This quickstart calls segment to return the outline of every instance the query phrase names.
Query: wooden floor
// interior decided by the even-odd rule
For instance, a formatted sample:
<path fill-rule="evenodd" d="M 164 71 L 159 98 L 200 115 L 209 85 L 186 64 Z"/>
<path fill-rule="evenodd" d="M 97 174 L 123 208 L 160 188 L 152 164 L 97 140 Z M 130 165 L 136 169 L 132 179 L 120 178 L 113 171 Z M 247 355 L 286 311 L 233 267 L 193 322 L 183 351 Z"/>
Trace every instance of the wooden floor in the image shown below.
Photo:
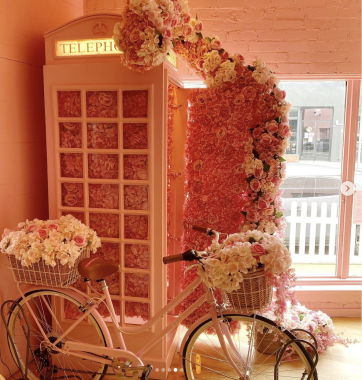
<path fill-rule="evenodd" d="M 333 318 L 336 333 L 337 332 L 344 332 L 343 337 L 353 339 L 357 339 L 358 343 L 352 344 L 347 347 L 337 343 L 332 347 L 329 348 L 324 354 L 320 356 L 319 362 L 317 367 L 319 380 L 362 380 L 362 369 L 361 318 Z M 179 358 L 176 352 L 173 360 L 170 374 L 169 372 L 168 380 L 181 380 L 185 379 L 184 374 L 180 371 Z M 15 375 L 15 378 L 19 378 L 20 372 Z M 177 368 L 177 372 L 173 371 Z"/>
<path fill-rule="evenodd" d="M 358 343 L 352 344 L 347 347 L 337 343 L 332 347 L 331 347 L 322 355 L 320 355 L 319 362 L 317 368 L 319 380 L 362 380 L 362 360 L 361 329 L 361 318 L 333 318 L 336 333 L 343 332 L 345 333 L 341 336 L 346 338 L 357 339 Z M 184 373 L 180 372 L 179 358 L 176 352 L 172 364 L 171 371 L 168 377 L 168 380 L 181 380 L 185 379 Z M 176 367 L 177 372 L 173 371 Z"/>

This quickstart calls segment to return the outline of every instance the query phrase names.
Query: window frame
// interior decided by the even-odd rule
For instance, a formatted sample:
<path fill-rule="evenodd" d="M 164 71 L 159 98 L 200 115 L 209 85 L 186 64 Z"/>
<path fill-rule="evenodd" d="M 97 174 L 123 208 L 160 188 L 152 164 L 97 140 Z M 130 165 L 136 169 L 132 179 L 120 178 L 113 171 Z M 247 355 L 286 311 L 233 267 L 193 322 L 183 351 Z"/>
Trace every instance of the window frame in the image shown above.
<path fill-rule="evenodd" d="M 277 78 L 281 81 L 338 81 L 342 80 L 346 81 L 345 114 L 345 125 L 342 158 L 342 165 L 341 182 L 349 181 L 354 182 L 358 124 L 359 103 L 362 74 L 351 75 L 322 75 L 301 74 L 297 75 L 293 74 L 280 74 Z M 319 276 L 311 277 L 306 276 L 297 278 L 297 285 L 358 285 L 362 284 L 362 278 L 357 276 L 349 277 L 349 261 L 351 232 L 352 224 L 353 196 L 346 196 L 340 193 L 340 204 L 338 247 L 336 266 L 336 275 L 323 277 Z"/>

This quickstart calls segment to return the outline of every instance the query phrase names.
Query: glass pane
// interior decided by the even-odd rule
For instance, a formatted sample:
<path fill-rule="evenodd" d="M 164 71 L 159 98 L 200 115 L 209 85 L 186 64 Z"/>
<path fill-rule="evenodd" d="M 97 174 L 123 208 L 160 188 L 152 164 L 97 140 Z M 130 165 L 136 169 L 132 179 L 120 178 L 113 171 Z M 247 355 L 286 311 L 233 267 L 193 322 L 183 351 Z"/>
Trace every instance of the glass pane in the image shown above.
<path fill-rule="evenodd" d="M 283 202 L 287 224 L 285 235 L 285 242 L 292 254 L 293 264 L 298 276 L 334 276 L 336 271 L 336 262 L 338 245 L 339 199 L 339 190 L 341 183 L 342 153 L 343 145 L 346 81 L 296 81 L 294 82 L 281 82 L 280 87 L 287 92 L 287 101 L 293 105 L 290 114 L 290 123 L 293 134 L 288 145 L 286 157 L 286 172 L 287 176 L 282 186 L 283 191 Z"/>
<path fill-rule="evenodd" d="M 361 232 L 361 224 L 356 217 L 362 218 L 359 211 L 352 216 L 351 242 L 350 247 L 350 261 L 349 276 L 361 276 L 362 272 L 362 255 Z M 360 93 L 359 110 L 358 124 L 357 141 L 356 152 L 355 173 L 354 182 L 356 191 L 360 193 L 354 193 L 354 202 L 356 199 L 356 197 L 361 197 L 362 187 L 362 146 L 361 123 L 362 94 L 362 90 Z"/>

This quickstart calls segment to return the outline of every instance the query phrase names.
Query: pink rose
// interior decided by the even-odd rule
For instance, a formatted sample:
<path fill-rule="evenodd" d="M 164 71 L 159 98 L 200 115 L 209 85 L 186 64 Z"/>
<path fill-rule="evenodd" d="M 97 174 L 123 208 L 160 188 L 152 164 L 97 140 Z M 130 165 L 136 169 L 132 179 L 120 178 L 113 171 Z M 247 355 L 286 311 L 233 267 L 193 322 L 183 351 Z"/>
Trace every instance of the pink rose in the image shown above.
<path fill-rule="evenodd" d="M 246 100 L 251 101 L 253 101 L 256 95 L 256 90 L 255 88 L 251 86 L 247 86 L 242 89 L 242 92 Z"/>
<path fill-rule="evenodd" d="M 188 24 L 186 24 L 185 26 L 184 24 L 183 33 L 186 37 L 187 36 L 191 34 L 192 32 L 192 27 Z"/>
<path fill-rule="evenodd" d="M 53 230 L 57 230 L 58 229 L 58 225 L 54 224 L 49 224 L 47 227 L 48 229 Z"/>
<path fill-rule="evenodd" d="M 254 192 L 258 192 L 260 190 L 261 186 L 259 181 L 257 180 L 259 179 L 254 178 L 250 183 L 250 187 Z"/>
<path fill-rule="evenodd" d="M 47 236 L 47 231 L 44 229 L 38 229 L 37 231 L 41 239 L 44 240 Z"/>
<path fill-rule="evenodd" d="M 36 231 L 37 227 L 36 225 L 33 225 L 29 226 L 27 230 L 28 232 L 32 232 Z"/>
<path fill-rule="evenodd" d="M 259 221 L 259 216 L 258 212 L 254 211 L 255 210 L 251 210 L 247 212 L 247 220 L 252 221 L 250 222 L 255 222 Z"/>
<path fill-rule="evenodd" d="M 268 192 L 264 194 L 264 199 L 265 197 L 266 201 L 270 202 L 274 199 L 274 195 L 273 193 L 269 191 L 270 192 Z"/>
<path fill-rule="evenodd" d="M 64 199 L 64 201 L 67 205 L 72 206 L 76 205 L 77 201 L 77 197 L 76 194 L 67 194 Z"/>
<path fill-rule="evenodd" d="M 266 146 L 268 146 L 272 144 L 273 143 L 273 139 L 269 134 L 265 133 L 261 136 L 260 141 L 260 143 Z"/>
<path fill-rule="evenodd" d="M 170 29 L 166 29 L 164 33 L 163 32 L 164 37 L 169 38 L 171 38 L 172 34 L 171 36 L 171 30 Z"/>
<path fill-rule="evenodd" d="M 210 44 L 211 49 L 214 50 L 219 50 L 221 45 L 220 41 L 216 39 L 213 39 Z"/>
<path fill-rule="evenodd" d="M 278 123 L 274 120 L 271 121 L 266 124 L 266 128 L 269 134 L 273 135 L 274 133 L 278 132 Z"/>
<path fill-rule="evenodd" d="M 253 243 L 251 246 L 252 255 L 255 257 L 259 257 L 266 254 L 266 252 L 263 246 L 259 243 Z"/>
<path fill-rule="evenodd" d="M 183 20 L 184 24 L 188 24 L 189 23 L 191 18 L 190 14 L 184 14 L 182 18 L 183 18 Z"/>
<path fill-rule="evenodd" d="M 85 237 L 86 236 L 81 235 L 78 235 L 73 238 L 73 239 L 76 245 L 80 247 L 85 247 L 87 245 L 87 241 Z"/>
<path fill-rule="evenodd" d="M 201 32 L 202 30 L 202 22 L 199 21 L 195 26 L 195 30 L 198 32 Z"/>
<path fill-rule="evenodd" d="M 130 41 L 133 43 L 137 42 L 139 39 L 139 35 L 140 31 L 138 29 L 134 29 L 130 34 Z"/>
<path fill-rule="evenodd" d="M 254 173 L 254 177 L 260 179 L 264 177 L 264 173 L 266 173 L 261 169 L 256 169 Z"/>
<path fill-rule="evenodd" d="M 262 136 L 263 132 L 263 129 L 259 127 L 257 129 L 256 127 L 253 131 L 253 137 L 257 139 L 258 139 Z"/>
<path fill-rule="evenodd" d="M 289 137 L 289 133 L 291 135 L 290 129 L 288 124 L 283 123 L 283 124 L 280 125 L 278 130 L 278 134 L 282 137 Z"/>
<path fill-rule="evenodd" d="M 282 90 L 277 87 L 273 90 L 276 100 L 281 101 L 286 98 L 286 92 Z"/>
<path fill-rule="evenodd" d="M 176 26 L 177 22 L 177 19 L 173 18 L 172 20 L 171 18 L 170 24 L 171 29 L 172 28 Z"/>
<path fill-rule="evenodd" d="M 258 205 L 259 209 L 265 209 L 269 207 L 269 202 L 267 202 L 264 198 L 260 198 L 258 202 Z"/>

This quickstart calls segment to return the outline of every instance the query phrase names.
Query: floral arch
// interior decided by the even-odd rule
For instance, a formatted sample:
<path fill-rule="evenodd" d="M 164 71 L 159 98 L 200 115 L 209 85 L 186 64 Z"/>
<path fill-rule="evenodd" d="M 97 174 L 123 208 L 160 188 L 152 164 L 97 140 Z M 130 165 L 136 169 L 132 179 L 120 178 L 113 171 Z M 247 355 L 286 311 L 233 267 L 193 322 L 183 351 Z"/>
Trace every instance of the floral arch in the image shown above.
<path fill-rule="evenodd" d="M 187 0 L 130 0 L 123 14 L 123 21 L 115 25 L 113 38 L 119 50 L 123 52 L 121 59 L 123 64 L 132 70 L 144 72 L 162 63 L 171 49 L 204 79 L 207 88 L 195 90 L 190 96 L 189 119 L 187 128 L 185 197 L 184 212 L 184 230 L 182 241 L 184 248 L 202 249 L 210 243 L 210 239 L 190 229 L 193 224 L 204 225 L 226 233 L 251 230 L 258 230 L 283 237 L 286 225 L 283 215 L 280 186 L 285 176 L 285 155 L 288 139 L 291 135 L 288 116 L 291 105 L 285 101 L 286 93 L 278 87 L 278 80 L 267 65 L 259 59 L 248 65 L 241 54 L 231 54 L 224 50 L 218 37 L 204 37 L 202 33 L 202 21 L 191 17 Z M 286 309 L 286 298 L 297 304 L 291 288 L 294 282 L 294 270 L 289 270 L 278 278 L 274 278 L 277 298 L 272 310 L 280 319 Z M 336 339 L 332 327 L 318 340 L 323 350 Z M 189 325 L 207 311 L 208 305 L 203 305 L 185 320 L 185 324 Z M 198 299 L 204 290 L 200 286 L 183 304 L 184 309 Z M 190 270 L 181 279 L 184 288 L 195 278 L 197 272 Z"/>

